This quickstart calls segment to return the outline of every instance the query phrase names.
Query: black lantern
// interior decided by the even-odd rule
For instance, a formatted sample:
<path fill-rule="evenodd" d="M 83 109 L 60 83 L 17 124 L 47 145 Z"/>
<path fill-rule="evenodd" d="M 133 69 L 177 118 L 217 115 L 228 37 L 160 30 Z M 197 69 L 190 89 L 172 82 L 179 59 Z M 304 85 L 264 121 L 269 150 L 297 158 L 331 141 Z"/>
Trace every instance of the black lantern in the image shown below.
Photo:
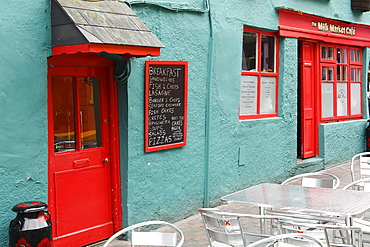
<path fill-rule="evenodd" d="M 364 12 L 369 11 L 370 9 L 370 0 L 351 0 L 351 6 L 352 10 L 358 10 Z"/>

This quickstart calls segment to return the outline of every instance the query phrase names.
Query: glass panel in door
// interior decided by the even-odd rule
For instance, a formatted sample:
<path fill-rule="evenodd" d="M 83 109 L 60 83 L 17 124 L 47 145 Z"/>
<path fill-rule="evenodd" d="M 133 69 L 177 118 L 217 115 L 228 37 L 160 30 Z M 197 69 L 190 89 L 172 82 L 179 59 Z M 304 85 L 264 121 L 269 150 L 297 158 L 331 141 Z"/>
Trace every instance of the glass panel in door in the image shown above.
<path fill-rule="evenodd" d="M 81 131 L 80 138 L 81 136 L 82 149 L 93 148 L 101 146 L 100 133 L 100 107 L 99 100 L 100 102 L 99 91 L 99 77 L 78 77 L 79 91 L 79 101 L 80 123 L 80 127 Z"/>
<path fill-rule="evenodd" d="M 77 77 L 57 76 L 52 78 L 52 83 L 54 127 L 54 152 L 61 152 L 99 147 L 101 146 L 100 119 L 99 77 Z"/>
<path fill-rule="evenodd" d="M 54 152 L 61 152 L 68 151 L 76 149 L 75 132 L 75 116 L 74 93 L 74 86 L 75 82 L 73 77 L 53 77 L 52 80 L 53 107 L 54 133 Z"/>

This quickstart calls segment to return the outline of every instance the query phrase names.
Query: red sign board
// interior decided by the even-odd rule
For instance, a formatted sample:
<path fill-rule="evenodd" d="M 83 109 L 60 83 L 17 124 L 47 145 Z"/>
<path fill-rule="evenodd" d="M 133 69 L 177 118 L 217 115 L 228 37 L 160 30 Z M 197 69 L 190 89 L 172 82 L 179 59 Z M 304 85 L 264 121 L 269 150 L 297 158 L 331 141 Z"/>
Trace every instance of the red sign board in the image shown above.
<path fill-rule="evenodd" d="M 187 119 L 187 97 L 188 65 L 188 61 L 146 61 L 145 78 L 145 152 L 155 151 L 184 146 L 186 145 Z"/>
<path fill-rule="evenodd" d="M 279 35 L 281 36 L 299 38 L 304 38 L 317 40 L 321 40 L 327 42 L 345 44 L 356 46 L 370 46 L 370 26 L 360 24 L 350 23 L 332 19 L 325 18 L 297 11 L 281 8 L 276 10 L 279 12 Z"/>

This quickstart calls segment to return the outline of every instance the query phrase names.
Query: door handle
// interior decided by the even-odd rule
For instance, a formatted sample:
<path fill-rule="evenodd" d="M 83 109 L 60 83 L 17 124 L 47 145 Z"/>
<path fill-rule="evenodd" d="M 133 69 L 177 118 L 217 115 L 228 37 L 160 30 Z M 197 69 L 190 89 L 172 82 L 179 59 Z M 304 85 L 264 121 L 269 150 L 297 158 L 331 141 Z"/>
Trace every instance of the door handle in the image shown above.
<path fill-rule="evenodd" d="M 110 161 L 108 160 L 110 159 L 107 158 L 103 159 L 104 164 L 105 163 L 108 163 Z"/>

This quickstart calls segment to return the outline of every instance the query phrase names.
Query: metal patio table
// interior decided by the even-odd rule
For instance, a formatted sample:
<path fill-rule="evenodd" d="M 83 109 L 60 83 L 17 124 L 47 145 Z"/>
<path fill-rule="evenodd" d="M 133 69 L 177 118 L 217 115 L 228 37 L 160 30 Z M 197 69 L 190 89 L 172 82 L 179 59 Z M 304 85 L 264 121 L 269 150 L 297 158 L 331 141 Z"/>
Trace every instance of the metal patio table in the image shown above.
<path fill-rule="evenodd" d="M 265 209 L 268 208 L 283 210 L 292 210 L 310 214 L 311 213 L 337 216 L 345 218 L 346 225 L 351 226 L 353 225 L 352 217 L 362 213 L 370 209 L 370 192 L 322 188 L 313 188 L 294 185 L 286 185 L 267 183 L 263 183 L 222 197 L 221 201 L 229 203 L 242 203 L 259 207 L 261 214 L 265 214 Z M 263 231 L 267 228 L 263 223 L 264 228 Z"/>

